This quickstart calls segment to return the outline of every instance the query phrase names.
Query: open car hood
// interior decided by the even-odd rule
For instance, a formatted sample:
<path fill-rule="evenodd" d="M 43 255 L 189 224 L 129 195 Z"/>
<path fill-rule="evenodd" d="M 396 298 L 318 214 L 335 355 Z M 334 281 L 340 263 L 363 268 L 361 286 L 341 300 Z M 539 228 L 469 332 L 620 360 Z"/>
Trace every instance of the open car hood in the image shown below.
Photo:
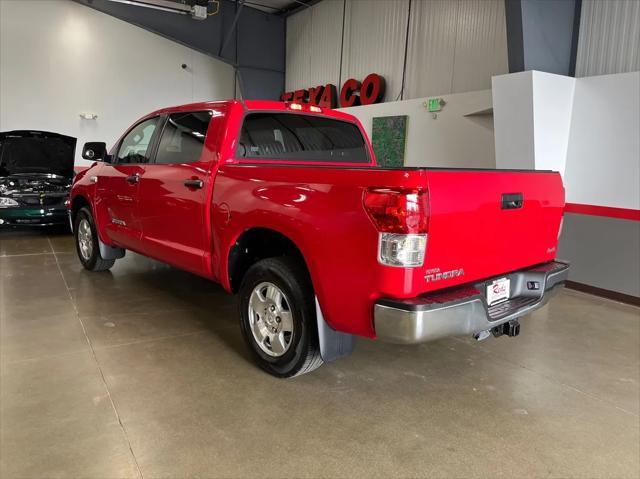
<path fill-rule="evenodd" d="M 18 131 L 0 132 L 0 177 L 18 174 L 52 174 L 67 177 L 72 177 L 76 143 L 76 138 L 50 132 L 28 130 L 30 131 Z"/>

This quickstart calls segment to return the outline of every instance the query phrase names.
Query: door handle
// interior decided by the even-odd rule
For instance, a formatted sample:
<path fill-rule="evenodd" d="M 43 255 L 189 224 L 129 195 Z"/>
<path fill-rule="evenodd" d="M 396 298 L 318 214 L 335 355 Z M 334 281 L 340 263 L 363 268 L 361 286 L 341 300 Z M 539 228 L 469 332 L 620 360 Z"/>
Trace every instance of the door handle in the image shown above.
<path fill-rule="evenodd" d="M 502 198 L 501 207 L 503 209 L 518 209 L 522 208 L 523 204 L 523 197 L 522 193 L 513 193 L 509 194 L 502 194 Z"/>
<path fill-rule="evenodd" d="M 137 184 L 139 181 L 139 175 L 137 174 L 133 174 L 135 175 L 128 176 L 126 177 L 126 181 L 130 184 Z"/>
<path fill-rule="evenodd" d="M 183 184 L 187 187 L 190 188 L 200 189 L 202 188 L 204 184 L 202 180 L 198 179 L 192 179 L 188 180 L 185 180 Z"/>

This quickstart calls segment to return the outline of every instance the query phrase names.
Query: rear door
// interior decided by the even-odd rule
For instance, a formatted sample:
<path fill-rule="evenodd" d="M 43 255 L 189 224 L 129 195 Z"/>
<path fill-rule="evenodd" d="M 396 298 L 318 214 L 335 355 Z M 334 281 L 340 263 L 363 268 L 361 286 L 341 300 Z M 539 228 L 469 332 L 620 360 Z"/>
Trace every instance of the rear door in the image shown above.
<path fill-rule="evenodd" d="M 206 273 L 207 258 L 211 251 L 210 239 L 210 195 L 211 189 L 210 178 L 218 148 L 217 141 L 220 123 L 224 113 L 221 108 L 212 110 L 171 113 L 166 117 L 153 162 L 147 166 L 144 176 L 141 180 L 139 196 L 140 200 L 139 212 L 146 253 L 165 262 L 198 274 Z"/>
<path fill-rule="evenodd" d="M 106 220 L 105 229 L 110 238 L 119 245 L 133 250 L 143 252 L 141 241 L 141 225 L 138 214 L 138 196 L 140 180 L 143 176 L 159 132 L 159 117 L 154 117 L 141 121 L 128 131 L 118 144 L 111 164 L 106 164 L 97 179 L 98 197 L 103 200 L 102 211 L 106 211 Z"/>

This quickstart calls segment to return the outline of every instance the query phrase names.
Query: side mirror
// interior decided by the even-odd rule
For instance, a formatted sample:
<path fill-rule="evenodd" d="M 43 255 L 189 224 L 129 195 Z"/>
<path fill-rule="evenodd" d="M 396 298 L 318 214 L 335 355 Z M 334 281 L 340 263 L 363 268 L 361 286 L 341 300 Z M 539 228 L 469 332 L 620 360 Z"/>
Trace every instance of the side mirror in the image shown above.
<path fill-rule="evenodd" d="M 102 142 L 88 142 L 84 144 L 82 152 L 82 158 L 91 161 L 108 161 L 107 158 L 108 157 L 106 143 Z"/>

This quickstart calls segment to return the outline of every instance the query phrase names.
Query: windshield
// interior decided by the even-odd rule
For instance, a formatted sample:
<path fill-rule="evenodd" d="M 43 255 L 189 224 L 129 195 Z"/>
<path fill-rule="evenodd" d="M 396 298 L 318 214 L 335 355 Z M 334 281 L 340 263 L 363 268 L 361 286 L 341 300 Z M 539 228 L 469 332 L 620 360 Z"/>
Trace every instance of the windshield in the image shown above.
<path fill-rule="evenodd" d="M 242 129 L 236 156 L 243 158 L 286 159 L 315 162 L 369 163 L 365 142 L 360 130 L 355 124 L 330 118 L 308 115 L 284 113 L 254 113 L 246 116 Z"/>

